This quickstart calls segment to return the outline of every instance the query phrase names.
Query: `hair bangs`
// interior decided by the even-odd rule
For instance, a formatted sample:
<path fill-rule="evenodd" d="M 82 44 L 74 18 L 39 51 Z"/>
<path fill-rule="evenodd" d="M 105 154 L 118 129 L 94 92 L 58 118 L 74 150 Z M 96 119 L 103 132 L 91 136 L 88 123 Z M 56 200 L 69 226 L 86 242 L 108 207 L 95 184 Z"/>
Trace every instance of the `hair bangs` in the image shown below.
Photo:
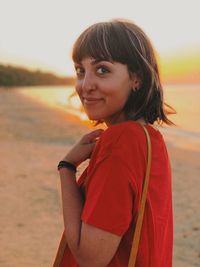
<path fill-rule="evenodd" d="M 82 33 L 76 41 L 73 48 L 72 54 L 72 58 L 74 62 L 80 63 L 85 57 L 89 57 L 100 60 L 113 60 L 112 56 L 112 52 L 113 46 L 111 40 L 109 40 L 109 33 L 107 28 L 102 25 L 95 24 Z"/>

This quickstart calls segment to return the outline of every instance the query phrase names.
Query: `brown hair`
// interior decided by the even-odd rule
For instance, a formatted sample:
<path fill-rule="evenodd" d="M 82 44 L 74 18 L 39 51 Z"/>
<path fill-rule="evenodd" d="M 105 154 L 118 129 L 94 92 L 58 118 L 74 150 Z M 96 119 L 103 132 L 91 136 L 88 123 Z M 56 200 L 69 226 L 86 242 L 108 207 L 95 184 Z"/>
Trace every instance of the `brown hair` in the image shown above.
<path fill-rule="evenodd" d="M 97 23 L 89 27 L 79 36 L 74 45 L 72 54 L 73 62 L 80 63 L 82 59 L 88 56 L 100 60 L 109 60 L 128 65 L 129 75 L 136 73 L 141 82 L 139 90 L 131 90 L 131 92 L 124 107 L 124 111 L 126 115 L 127 119 L 137 120 L 144 117 L 145 122 L 153 124 L 156 120 L 160 124 L 165 123 L 169 125 L 175 124 L 167 118 L 167 113 L 175 113 L 174 109 L 165 103 L 163 99 L 163 90 L 160 79 L 157 61 L 153 47 L 149 39 L 142 29 L 130 21 L 124 20 L 113 20 L 109 22 L 103 22 Z M 165 111 L 165 105 L 169 111 L 170 112 Z"/>

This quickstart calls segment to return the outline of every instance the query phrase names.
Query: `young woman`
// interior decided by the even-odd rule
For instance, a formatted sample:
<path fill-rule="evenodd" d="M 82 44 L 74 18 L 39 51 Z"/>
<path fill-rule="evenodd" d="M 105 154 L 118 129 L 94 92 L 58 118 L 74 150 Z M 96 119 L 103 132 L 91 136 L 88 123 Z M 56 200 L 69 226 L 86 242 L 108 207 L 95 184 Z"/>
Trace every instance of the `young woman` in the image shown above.
<path fill-rule="evenodd" d="M 172 267 L 173 235 L 173 224 L 171 174 L 170 164 L 165 144 L 162 136 L 155 124 L 173 124 L 168 118 L 164 109 L 163 90 L 161 85 L 156 57 L 150 41 L 142 29 L 130 21 L 120 20 L 113 21 L 94 24 L 85 30 L 76 41 L 73 48 L 73 59 L 77 76 L 76 89 L 88 118 L 99 123 L 103 122 L 107 126 L 106 130 L 99 129 L 83 136 L 71 149 L 58 165 L 61 182 L 62 198 L 64 222 L 67 245 L 60 266 L 73 267 L 77 266 L 86 267 L 127 267 L 128 263 L 134 230 L 140 203 L 144 175 L 146 170 L 147 146 L 145 135 L 140 123 L 144 125 L 149 132 L 152 148 L 152 159 L 149 185 L 139 246 L 136 263 L 136 267 Z M 89 165 L 76 183 L 75 175 L 76 167 L 90 157 Z"/>

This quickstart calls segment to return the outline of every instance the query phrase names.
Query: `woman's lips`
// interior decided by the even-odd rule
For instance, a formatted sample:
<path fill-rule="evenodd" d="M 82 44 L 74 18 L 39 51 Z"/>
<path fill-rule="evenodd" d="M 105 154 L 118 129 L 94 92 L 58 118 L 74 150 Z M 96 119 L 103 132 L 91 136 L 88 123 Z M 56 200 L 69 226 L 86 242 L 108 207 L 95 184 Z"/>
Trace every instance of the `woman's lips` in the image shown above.
<path fill-rule="evenodd" d="M 98 103 L 104 99 L 101 98 L 83 98 L 83 103 L 86 105 L 93 105 Z"/>

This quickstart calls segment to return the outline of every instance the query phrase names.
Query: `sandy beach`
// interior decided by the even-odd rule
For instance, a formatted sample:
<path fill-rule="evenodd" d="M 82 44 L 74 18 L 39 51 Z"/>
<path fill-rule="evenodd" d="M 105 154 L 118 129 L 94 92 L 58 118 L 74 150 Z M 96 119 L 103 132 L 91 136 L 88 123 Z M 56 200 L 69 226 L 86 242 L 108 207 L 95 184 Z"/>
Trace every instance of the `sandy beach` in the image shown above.
<path fill-rule="evenodd" d="M 0 169 L 0 197 L 1 209 L 0 232 L 0 267 L 51 267 L 63 229 L 59 176 L 56 168 L 57 164 L 66 153 L 69 148 L 81 135 L 90 131 L 86 126 L 80 123 L 79 119 L 62 111 L 45 106 L 35 100 L 20 94 L 16 90 L 6 89 L 0 89 L 0 156 L 1 160 Z M 199 192 L 200 180 L 200 144 L 199 139 L 192 139 L 183 134 L 177 138 L 176 132 L 165 129 L 161 131 L 166 139 L 168 151 L 170 155 L 173 175 L 173 194 L 175 230 L 174 235 L 174 267 L 195 267 L 200 266 L 200 215 L 199 210 L 200 196 Z"/>

